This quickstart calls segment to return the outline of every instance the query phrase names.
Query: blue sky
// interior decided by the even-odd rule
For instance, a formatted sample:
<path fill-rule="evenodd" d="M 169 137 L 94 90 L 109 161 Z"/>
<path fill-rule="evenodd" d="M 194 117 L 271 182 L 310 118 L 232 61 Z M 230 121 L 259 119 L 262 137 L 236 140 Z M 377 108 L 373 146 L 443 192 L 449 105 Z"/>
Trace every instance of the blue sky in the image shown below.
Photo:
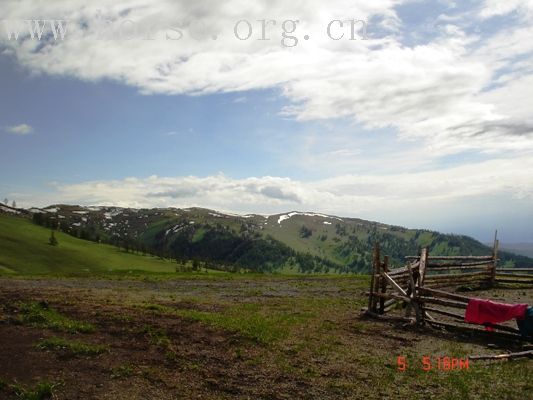
<path fill-rule="evenodd" d="M 18 121 L 25 121 L 38 130 L 35 135 L 3 137 L 6 147 L 14 146 L 2 155 L 7 165 L 15 164 L 19 167 L 14 171 L 3 170 L 2 180 L 14 184 L 22 178 L 36 185 L 46 180 L 68 181 L 99 179 L 116 179 L 126 176 L 141 176 L 146 174 L 207 175 L 223 171 L 238 178 L 250 173 L 256 175 L 280 174 L 284 171 L 279 168 L 274 157 L 255 145 L 255 137 L 266 131 L 295 132 L 302 128 L 295 121 L 273 117 L 280 108 L 280 103 L 270 91 L 246 93 L 246 98 L 239 94 L 215 94 L 210 96 L 162 95 L 140 95 L 136 89 L 111 82 L 88 83 L 66 78 L 51 78 L 45 75 L 30 76 L 7 57 L 3 57 L 0 66 L 2 74 L 3 104 L 0 115 L 6 125 L 16 125 Z M 248 166 L 246 172 L 241 169 L 243 164 Z M 37 164 L 40 171 L 34 171 Z"/>
<path fill-rule="evenodd" d="M 527 223 L 533 216 L 533 116 L 527 104 L 533 93 L 533 1 L 513 1 L 503 3 L 491 0 L 466 2 L 381 0 L 373 2 L 334 1 L 326 3 L 313 0 L 294 2 L 273 1 L 227 2 L 145 1 L 125 0 L 111 6 L 102 0 L 87 5 L 77 0 L 67 2 L 7 1 L 0 12 L 0 194 L 26 207 L 56 203 L 103 204 L 138 207 L 201 206 L 236 212 L 276 213 L 292 210 L 313 211 L 365 218 L 390 223 L 473 235 L 487 241 L 498 227 L 505 242 L 533 242 L 533 230 Z M 25 19 L 46 21 L 52 15 L 68 22 L 65 40 L 55 40 L 46 30 L 41 40 L 31 39 Z M 345 33 L 344 40 L 332 40 L 325 29 L 330 21 L 357 18 L 368 22 L 368 40 L 347 40 L 350 31 L 334 26 L 336 34 Z M 115 37 L 125 21 L 137 27 L 151 26 L 153 40 L 144 40 L 142 34 L 125 41 Z M 299 39 L 297 47 L 282 46 L 281 23 L 287 19 L 299 19 L 294 35 Z M 232 30 L 239 19 L 251 21 L 253 32 L 250 40 L 238 40 Z M 210 39 L 196 40 L 190 36 L 191 22 L 200 20 Z M 269 41 L 261 41 L 260 19 L 274 19 L 278 23 L 268 31 Z M 114 36 L 101 40 L 102 20 L 114 28 Z M 8 40 L 5 27 L 20 29 L 19 40 Z M 167 38 L 177 24 L 184 35 L 178 42 Z"/>

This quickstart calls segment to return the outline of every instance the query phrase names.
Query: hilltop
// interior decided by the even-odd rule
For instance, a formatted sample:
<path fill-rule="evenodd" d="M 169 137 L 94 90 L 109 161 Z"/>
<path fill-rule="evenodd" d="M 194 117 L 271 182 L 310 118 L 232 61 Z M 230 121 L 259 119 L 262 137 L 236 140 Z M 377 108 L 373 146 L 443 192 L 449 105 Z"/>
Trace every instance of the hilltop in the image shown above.
<path fill-rule="evenodd" d="M 375 241 L 380 243 L 383 253 L 389 255 L 393 264 L 402 265 L 405 256 L 416 254 L 421 247 L 429 247 L 431 253 L 437 255 L 449 255 L 466 254 L 479 255 L 490 254 L 491 248 L 468 236 L 442 233 L 427 230 L 413 229 L 354 218 L 347 218 L 310 212 L 294 212 L 272 215 L 238 215 L 200 208 L 167 208 L 145 209 L 93 206 L 54 205 L 42 209 L 34 208 L 25 211 L 19 210 L 20 214 L 45 227 L 54 228 L 75 237 L 94 242 L 111 244 L 129 251 L 154 254 L 160 257 L 173 259 L 180 264 L 194 259 L 213 269 L 258 271 L 263 272 L 312 272 L 319 273 L 368 272 L 371 264 L 372 250 Z M 533 259 L 501 251 L 500 256 L 502 265 L 533 265 Z"/>

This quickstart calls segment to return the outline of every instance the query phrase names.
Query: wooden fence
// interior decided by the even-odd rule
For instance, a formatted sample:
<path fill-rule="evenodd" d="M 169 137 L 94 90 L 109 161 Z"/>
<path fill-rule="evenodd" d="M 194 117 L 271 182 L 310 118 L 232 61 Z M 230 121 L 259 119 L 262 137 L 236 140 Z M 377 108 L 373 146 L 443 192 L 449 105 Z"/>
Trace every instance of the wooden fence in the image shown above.
<path fill-rule="evenodd" d="M 379 245 L 374 246 L 373 267 L 367 308 L 363 310 L 366 315 L 377 318 L 402 321 L 414 324 L 426 324 L 450 328 L 463 328 L 483 331 L 483 327 L 466 323 L 463 318 L 470 297 L 438 289 L 444 287 L 471 285 L 480 285 L 488 287 L 504 284 L 519 284 L 528 285 L 533 284 L 533 268 L 498 268 L 498 241 L 495 237 L 492 254 L 483 256 L 431 256 L 425 247 L 418 256 L 407 257 L 407 264 L 400 268 L 391 268 L 388 256 L 381 258 Z M 491 333 L 519 339 L 519 329 L 504 325 L 494 325 Z M 398 314 L 398 309 L 404 312 Z"/>

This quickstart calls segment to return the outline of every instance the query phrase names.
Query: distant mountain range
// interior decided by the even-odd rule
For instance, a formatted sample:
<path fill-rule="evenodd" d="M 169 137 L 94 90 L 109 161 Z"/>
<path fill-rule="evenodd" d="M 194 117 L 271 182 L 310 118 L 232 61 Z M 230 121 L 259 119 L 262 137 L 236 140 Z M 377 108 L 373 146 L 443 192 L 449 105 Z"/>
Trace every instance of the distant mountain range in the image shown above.
<path fill-rule="evenodd" d="M 1 206 L 0 212 L 15 213 L 31 219 L 39 225 L 60 230 L 78 238 L 117 245 L 129 251 L 154 254 L 166 258 L 173 258 L 179 263 L 191 260 L 206 263 L 210 268 L 231 270 L 242 269 L 264 272 L 281 271 L 306 272 L 368 272 L 371 265 L 373 244 L 380 242 L 383 254 L 389 255 L 393 264 L 404 265 L 404 256 L 417 254 L 421 247 L 429 247 L 430 253 L 436 255 L 454 255 L 461 254 L 482 255 L 491 253 L 491 248 L 468 236 L 444 234 L 427 230 L 410 229 L 354 218 L 346 218 L 309 212 L 292 212 L 274 215 L 237 215 L 200 208 L 185 208 L 137 209 L 113 207 L 87 207 L 67 205 L 55 205 L 44 208 L 35 208 L 24 210 Z M 501 265 L 533 266 L 533 259 L 527 257 L 506 252 L 500 252 Z"/>
<path fill-rule="evenodd" d="M 533 257 L 533 243 L 502 243 L 504 244 L 500 244 L 501 249 L 512 253 L 529 257 Z"/>

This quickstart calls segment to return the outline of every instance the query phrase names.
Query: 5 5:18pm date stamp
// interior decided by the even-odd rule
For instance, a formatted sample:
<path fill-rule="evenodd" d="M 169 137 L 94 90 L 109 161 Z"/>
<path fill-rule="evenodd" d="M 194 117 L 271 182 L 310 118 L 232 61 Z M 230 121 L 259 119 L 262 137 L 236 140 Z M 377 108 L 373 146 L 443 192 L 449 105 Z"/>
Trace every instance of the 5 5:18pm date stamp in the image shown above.
<path fill-rule="evenodd" d="M 404 372 L 411 368 L 418 368 L 426 372 L 433 371 L 448 371 L 469 370 L 469 358 L 463 358 L 444 356 L 422 356 L 417 359 L 409 359 L 405 356 L 399 355 L 396 360 L 397 367 L 397 371 Z"/>

